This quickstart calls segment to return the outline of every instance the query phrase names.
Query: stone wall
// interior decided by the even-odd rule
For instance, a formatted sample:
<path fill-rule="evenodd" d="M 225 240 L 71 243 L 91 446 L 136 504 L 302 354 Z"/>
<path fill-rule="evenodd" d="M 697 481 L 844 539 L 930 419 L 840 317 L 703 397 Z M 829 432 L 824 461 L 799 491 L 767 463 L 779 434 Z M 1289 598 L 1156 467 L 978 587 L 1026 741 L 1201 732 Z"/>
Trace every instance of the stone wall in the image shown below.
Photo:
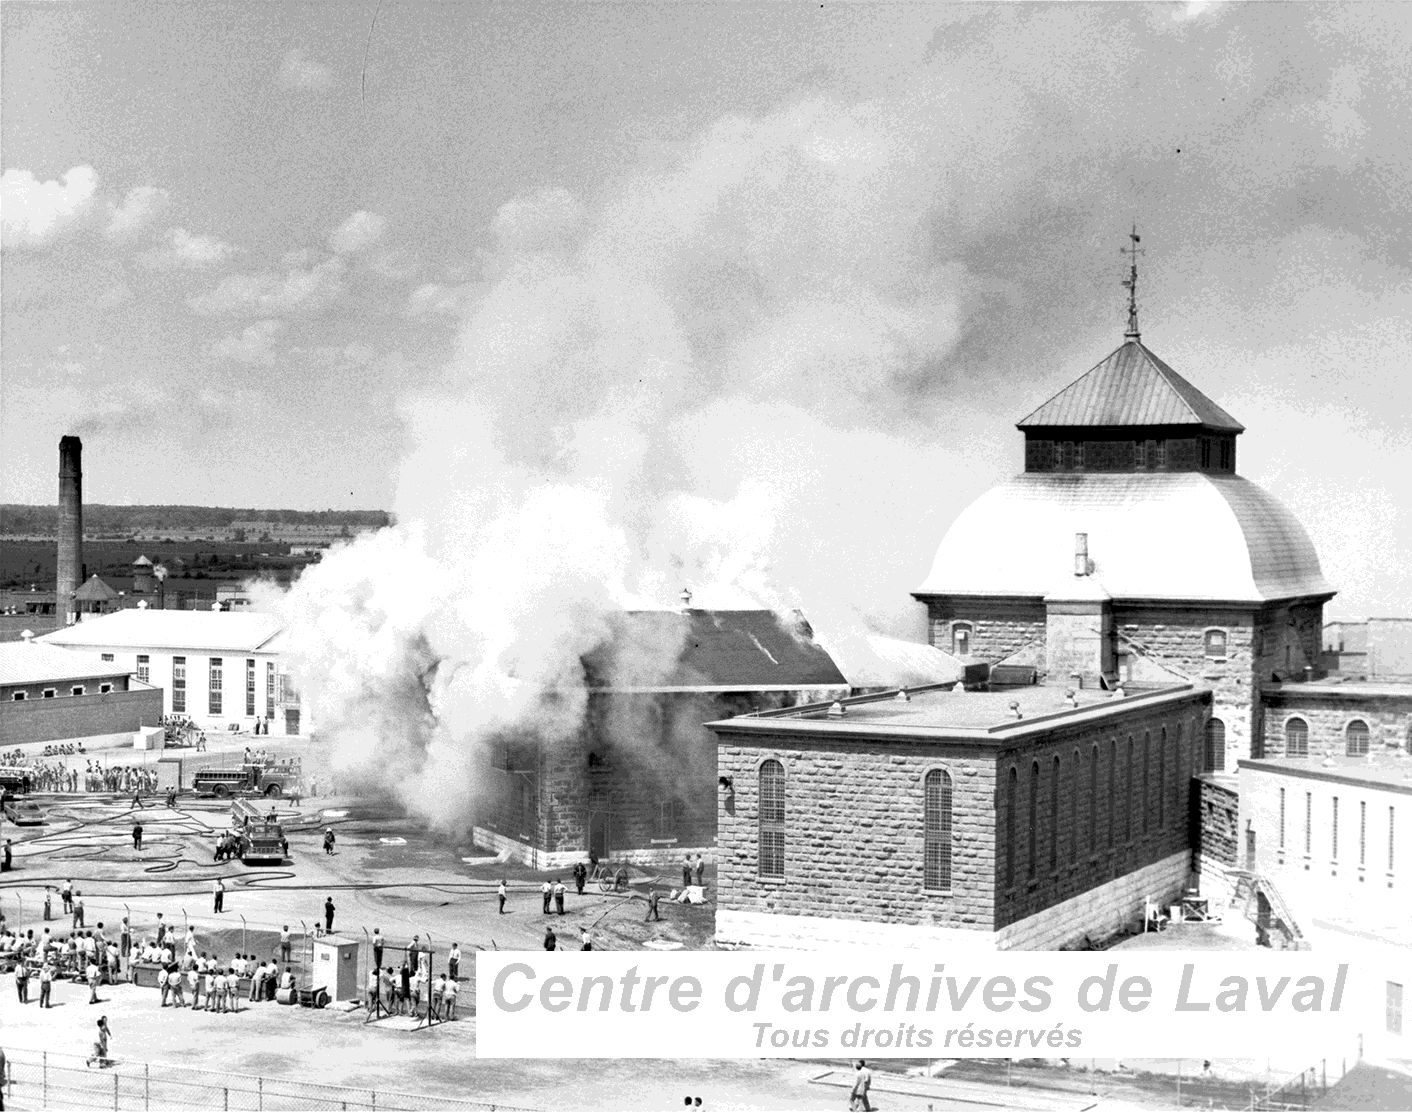
<path fill-rule="evenodd" d="M 1291 718 L 1301 718 L 1307 726 L 1308 755 L 1313 760 L 1346 754 L 1347 727 L 1353 720 L 1362 720 L 1369 727 L 1369 753 L 1383 754 L 1400 749 L 1412 753 L 1412 687 L 1403 695 L 1364 695 L 1352 689 L 1345 693 L 1305 689 L 1296 683 L 1266 692 L 1263 720 L 1265 757 L 1278 757 L 1287 755 L 1286 729 Z"/>
<path fill-rule="evenodd" d="M 163 712 L 163 692 L 154 688 L 141 688 L 136 690 L 32 700 L 0 702 L 0 744 L 13 745 L 121 734 L 131 734 L 141 727 L 160 726 Z"/>
<path fill-rule="evenodd" d="M 956 597 L 931 597 L 926 600 L 928 607 L 930 644 L 948 653 L 952 652 L 952 626 L 960 621 L 971 626 L 969 655 L 995 663 L 1005 660 L 1044 667 L 1046 614 L 1042 601 L 975 599 Z"/>
<path fill-rule="evenodd" d="M 1229 869 L 1240 865 L 1245 856 L 1238 824 L 1239 795 L 1234 784 L 1223 783 L 1208 775 L 1198 778 L 1197 808 L 1199 813 L 1193 818 L 1198 839 L 1197 852 L 1201 860 Z"/>

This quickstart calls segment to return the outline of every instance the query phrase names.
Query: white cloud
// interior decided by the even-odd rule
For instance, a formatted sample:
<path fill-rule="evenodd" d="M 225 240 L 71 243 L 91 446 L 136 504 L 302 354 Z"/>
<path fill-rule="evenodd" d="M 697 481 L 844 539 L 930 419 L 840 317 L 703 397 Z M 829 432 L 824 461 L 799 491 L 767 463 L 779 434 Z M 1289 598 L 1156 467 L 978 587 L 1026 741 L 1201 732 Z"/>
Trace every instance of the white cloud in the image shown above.
<path fill-rule="evenodd" d="M 29 170 L 9 169 L 0 178 L 0 217 L 4 220 L 0 241 L 6 247 L 40 247 L 48 244 L 81 221 L 91 211 L 98 186 L 98 176 L 92 166 L 77 165 L 57 179 L 40 181 Z"/>
<path fill-rule="evenodd" d="M 201 269 L 214 266 L 226 261 L 236 254 L 237 249 L 213 236 L 194 234 L 178 226 L 169 230 L 164 238 L 166 246 L 143 253 L 138 257 L 140 262 L 153 269 Z"/>
<path fill-rule="evenodd" d="M 120 240 L 133 238 L 149 225 L 168 205 L 170 196 L 167 190 L 151 186 L 142 186 L 131 189 L 121 203 L 112 207 L 105 233 L 112 239 Z"/>
<path fill-rule="evenodd" d="M 367 248 L 380 239 L 386 229 L 386 219 L 378 214 L 363 210 L 355 212 L 330 234 L 328 243 L 331 250 L 339 254 L 352 254 Z"/>
<path fill-rule="evenodd" d="M 333 73 L 328 67 L 307 56 L 303 50 L 295 48 L 284 55 L 277 78 L 278 83 L 284 88 L 311 91 L 325 90 L 333 84 Z"/>
<path fill-rule="evenodd" d="M 272 361 L 274 354 L 273 342 L 285 326 L 283 321 L 267 319 L 256 322 L 238 333 L 226 336 L 212 345 L 210 350 L 213 357 L 251 365 L 267 364 Z"/>
<path fill-rule="evenodd" d="M 331 302 L 342 293 L 346 265 L 340 257 L 334 256 L 308 268 L 293 268 L 283 272 L 265 272 L 229 275 L 210 291 L 187 299 L 187 304 L 193 311 L 205 315 L 236 315 L 269 316 L 299 311 L 313 311 Z"/>
<path fill-rule="evenodd" d="M 451 286 L 429 282 L 419 287 L 410 295 L 406 309 L 406 316 L 414 318 L 433 315 L 459 316 L 469 304 L 471 289 L 470 285 Z"/>

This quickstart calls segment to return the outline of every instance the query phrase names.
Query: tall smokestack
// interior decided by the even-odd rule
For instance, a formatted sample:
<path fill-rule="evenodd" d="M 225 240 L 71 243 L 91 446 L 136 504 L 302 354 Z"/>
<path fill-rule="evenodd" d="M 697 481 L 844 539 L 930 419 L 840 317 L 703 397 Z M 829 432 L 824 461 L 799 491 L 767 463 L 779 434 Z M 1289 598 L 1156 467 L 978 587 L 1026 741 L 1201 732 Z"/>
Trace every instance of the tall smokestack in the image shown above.
<path fill-rule="evenodd" d="M 73 597 L 83 581 L 82 516 L 82 443 L 78 436 L 64 436 L 60 442 L 57 575 L 55 613 L 67 624 L 76 621 L 77 604 Z"/>

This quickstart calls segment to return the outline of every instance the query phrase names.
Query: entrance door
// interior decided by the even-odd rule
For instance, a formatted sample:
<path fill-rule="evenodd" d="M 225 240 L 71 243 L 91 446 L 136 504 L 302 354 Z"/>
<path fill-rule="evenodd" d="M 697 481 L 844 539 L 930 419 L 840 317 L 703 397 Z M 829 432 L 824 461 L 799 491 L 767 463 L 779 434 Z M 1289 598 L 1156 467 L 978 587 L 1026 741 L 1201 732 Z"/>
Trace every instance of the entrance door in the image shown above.
<path fill-rule="evenodd" d="M 588 848 L 589 854 L 601 861 L 608 858 L 610 818 L 606 812 L 600 811 L 595 811 L 590 814 Z"/>
<path fill-rule="evenodd" d="M 1256 869 L 1256 833 L 1253 827 L 1248 826 L 1245 833 L 1245 843 L 1246 869 L 1253 871 Z"/>
<path fill-rule="evenodd" d="M 300 724 L 300 711 L 296 709 L 285 709 L 285 733 L 288 735 L 298 735 Z"/>

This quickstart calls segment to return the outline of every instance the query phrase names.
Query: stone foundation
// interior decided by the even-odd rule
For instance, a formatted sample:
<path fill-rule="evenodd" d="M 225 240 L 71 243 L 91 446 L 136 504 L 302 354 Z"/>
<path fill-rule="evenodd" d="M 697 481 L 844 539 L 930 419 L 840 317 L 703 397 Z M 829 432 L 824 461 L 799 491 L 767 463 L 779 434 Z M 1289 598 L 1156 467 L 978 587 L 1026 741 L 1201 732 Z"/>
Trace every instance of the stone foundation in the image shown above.
<path fill-rule="evenodd" d="M 546 852 L 525 841 L 511 838 L 480 826 L 472 828 L 475 845 L 509 856 L 507 860 L 522 863 L 538 871 L 567 870 L 577 863 L 587 861 L 588 855 L 580 850 Z M 615 851 L 610 861 L 616 865 L 654 866 L 662 870 L 668 881 L 679 881 L 681 860 L 688 855 L 694 860 L 698 854 L 704 855 L 707 865 L 708 885 L 714 878 L 714 846 L 673 847 L 668 848 Z"/>

